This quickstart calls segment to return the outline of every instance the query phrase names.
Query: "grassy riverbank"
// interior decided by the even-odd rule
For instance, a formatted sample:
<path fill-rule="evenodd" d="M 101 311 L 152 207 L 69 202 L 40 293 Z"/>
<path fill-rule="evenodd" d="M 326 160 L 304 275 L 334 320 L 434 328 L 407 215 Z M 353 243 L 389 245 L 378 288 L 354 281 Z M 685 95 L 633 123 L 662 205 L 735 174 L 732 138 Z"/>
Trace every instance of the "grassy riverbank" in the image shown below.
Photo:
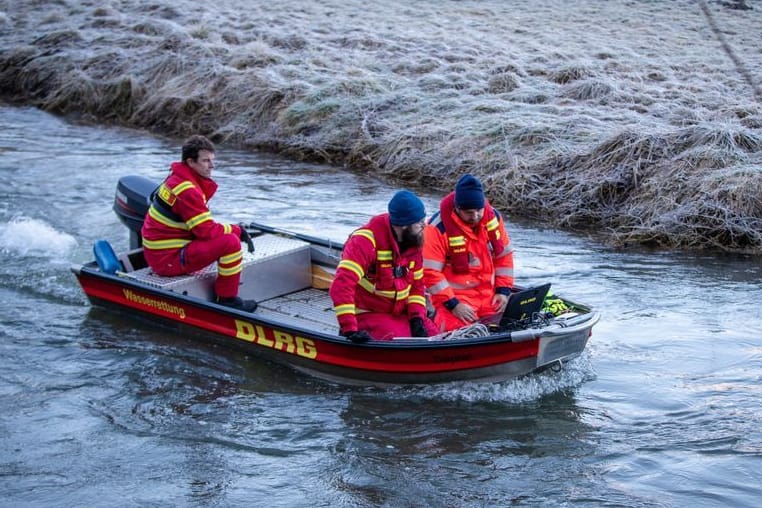
<path fill-rule="evenodd" d="M 760 3 L 737 1 L 538 0 L 390 1 L 368 4 L 360 0 L 292 1 L 217 0 L 213 2 L 150 0 L 0 0 L 0 98 L 98 122 L 118 123 L 178 137 L 195 131 L 244 147 L 276 151 L 295 158 L 320 160 L 378 174 L 406 185 L 449 190 L 459 174 L 467 170 L 484 178 L 492 203 L 510 215 L 561 228 L 600 232 L 614 244 L 646 244 L 675 248 L 715 248 L 762 253 L 762 9 Z"/>

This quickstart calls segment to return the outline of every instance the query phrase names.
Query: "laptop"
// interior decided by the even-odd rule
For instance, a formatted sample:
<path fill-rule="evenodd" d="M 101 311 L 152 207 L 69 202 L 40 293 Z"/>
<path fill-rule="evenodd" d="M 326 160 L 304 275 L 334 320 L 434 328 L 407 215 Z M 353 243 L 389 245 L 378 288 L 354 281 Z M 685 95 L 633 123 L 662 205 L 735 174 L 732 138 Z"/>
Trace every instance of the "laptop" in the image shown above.
<path fill-rule="evenodd" d="M 501 329 L 512 329 L 521 328 L 523 323 L 531 320 L 534 314 L 541 311 L 544 300 L 550 289 L 552 283 L 547 283 L 539 286 L 518 291 L 510 295 L 508 303 L 502 315 L 498 314 L 484 317 L 480 322 L 485 325 L 493 327 L 496 326 Z"/>

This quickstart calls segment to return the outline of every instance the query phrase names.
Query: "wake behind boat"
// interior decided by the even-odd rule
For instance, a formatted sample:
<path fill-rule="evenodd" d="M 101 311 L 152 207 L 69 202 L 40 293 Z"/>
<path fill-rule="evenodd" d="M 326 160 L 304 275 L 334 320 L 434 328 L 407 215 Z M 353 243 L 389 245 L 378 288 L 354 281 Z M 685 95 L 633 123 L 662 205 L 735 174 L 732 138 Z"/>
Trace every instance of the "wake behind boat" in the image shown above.
<path fill-rule="evenodd" d="M 343 244 L 256 223 L 247 226 L 255 247 L 254 253 L 245 252 L 239 296 L 259 302 L 257 311 L 249 313 L 214 303 L 212 290 L 217 268 L 214 264 L 193 274 L 174 277 L 161 277 L 154 274 L 144 261 L 140 231 L 153 192 L 159 184 L 139 176 L 122 177 L 117 186 L 114 209 L 120 219 L 130 229 L 130 249 L 116 254 L 106 242 L 97 242 L 94 248 L 95 260 L 71 268 L 91 303 L 131 313 L 174 328 L 179 332 L 235 348 L 294 368 L 322 379 L 348 384 L 367 385 L 440 383 L 466 380 L 483 382 L 504 380 L 565 363 L 582 354 L 600 313 L 587 306 L 554 296 L 565 312 L 556 315 L 544 309 L 509 327 L 500 322 L 479 323 L 428 338 L 399 337 L 392 340 L 355 344 L 340 335 L 328 289 L 341 256 Z"/>

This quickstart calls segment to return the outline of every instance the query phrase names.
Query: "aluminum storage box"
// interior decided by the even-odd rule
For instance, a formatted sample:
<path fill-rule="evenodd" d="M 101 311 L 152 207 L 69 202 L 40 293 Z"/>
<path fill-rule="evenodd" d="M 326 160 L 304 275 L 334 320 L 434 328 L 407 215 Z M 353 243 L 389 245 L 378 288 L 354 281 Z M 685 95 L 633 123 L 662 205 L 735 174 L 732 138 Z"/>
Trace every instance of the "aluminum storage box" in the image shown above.
<path fill-rule="evenodd" d="M 248 253 L 244 244 L 243 268 L 239 293 L 242 298 L 261 301 L 311 287 L 311 261 L 309 244 L 305 241 L 267 234 L 253 238 L 255 253 Z M 192 274 L 173 277 L 165 277 L 154 275 L 149 267 L 126 273 L 125 276 L 137 279 L 154 286 L 206 300 L 213 300 L 213 285 L 217 272 L 217 265 L 214 263 L 204 269 Z"/>

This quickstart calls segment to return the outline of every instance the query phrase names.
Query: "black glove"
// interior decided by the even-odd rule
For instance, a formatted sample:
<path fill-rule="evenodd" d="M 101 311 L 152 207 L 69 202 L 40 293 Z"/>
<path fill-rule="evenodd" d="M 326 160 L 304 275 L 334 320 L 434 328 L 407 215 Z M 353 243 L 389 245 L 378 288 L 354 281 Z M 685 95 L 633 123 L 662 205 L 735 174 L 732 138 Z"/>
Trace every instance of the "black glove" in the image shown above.
<path fill-rule="evenodd" d="M 244 223 L 239 223 L 240 231 L 240 240 L 246 243 L 248 248 L 248 253 L 252 253 L 255 251 L 252 239 L 250 235 L 246 229 Z"/>
<path fill-rule="evenodd" d="M 367 342 L 373 338 L 367 332 L 363 330 L 358 330 L 360 331 L 342 332 L 341 335 L 342 335 L 354 343 L 363 343 Z"/>
<path fill-rule="evenodd" d="M 415 317 L 409 320 L 410 325 L 411 333 L 412 337 L 429 337 L 428 333 L 425 328 L 423 319 L 419 317 Z"/>

